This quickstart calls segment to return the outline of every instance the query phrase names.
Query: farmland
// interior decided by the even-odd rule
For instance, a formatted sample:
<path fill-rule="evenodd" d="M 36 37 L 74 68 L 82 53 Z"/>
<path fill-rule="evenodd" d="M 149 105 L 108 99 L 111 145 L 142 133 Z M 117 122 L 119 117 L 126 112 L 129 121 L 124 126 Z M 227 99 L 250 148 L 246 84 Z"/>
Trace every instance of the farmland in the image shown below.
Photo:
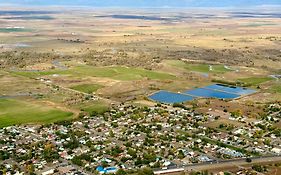
<path fill-rule="evenodd" d="M 265 82 L 273 80 L 273 78 L 269 77 L 249 77 L 251 78 L 247 78 L 239 79 L 237 80 L 248 85 L 249 86 L 256 86 L 260 84 L 265 83 Z"/>
<path fill-rule="evenodd" d="M 97 91 L 99 89 L 103 87 L 103 86 L 95 84 L 81 84 L 83 85 L 79 85 L 71 87 L 72 89 L 76 90 L 90 94 Z"/>
<path fill-rule="evenodd" d="M 34 7 L 11 7 L 0 11 L 0 132 L 0 173 L 5 172 L 16 175 L 16 170 L 25 174 L 41 174 L 45 171 L 53 171 L 65 175 L 69 168 L 69 174 L 96 174 L 102 167 L 120 171 L 116 174 L 139 174 L 138 171 L 152 175 L 152 168 L 164 170 L 174 167 L 185 167 L 186 170 L 199 171 L 214 167 L 213 173 L 230 169 L 226 167 L 231 164 L 241 171 L 263 171 L 265 175 L 280 170 L 280 165 L 263 167 L 249 164 L 268 161 L 268 154 L 272 159 L 280 161 L 281 125 L 280 117 L 281 103 L 281 21 L 279 9 L 264 9 L 263 13 L 255 9 L 172 9 L 168 8 L 154 9 L 119 9 L 59 7 L 54 7 L 40 11 Z"/>
<path fill-rule="evenodd" d="M 34 16 L 23 13 L 21 17 L 14 15 L 8 16 L 0 16 L 0 20 L 4 22 L 0 27 L 0 65 L 1 69 L 0 83 L 5 85 L 0 88 L 0 95 L 24 102 L 32 99 L 33 105 L 42 100 L 73 112 L 77 117 L 79 113 L 86 113 L 101 112 L 111 107 L 112 104 L 141 102 L 145 104 L 155 103 L 146 97 L 160 90 L 176 93 L 210 85 L 216 83 L 223 83 L 247 87 L 256 90 L 255 94 L 234 101 L 240 105 L 250 101 L 254 104 L 258 102 L 261 96 L 265 104 L 277 99 L 281 96 L 278 80 L 269 76 L 280 72 L 280 44 L 281 38 L 279 18 L 266 18 L 262 20 L 255 18 L 232 18 L 234 13 L 222 10 L 207 12 L 213 18 L 198 17 L 197 11 L 181 11 L 175 12 L 169 11 L 164 14 L 160 10 L 156 10 L 154 15 L 150 14 L 149 10 L 141 10 L 137 13 L 128 9 L 124 10 L 120 16 L 118 10 L 100 9 L 96 11 L 66 11 L 58 13 L 61 9 L 56 8 L 47 12 L 37 12 Z M 11 21 L 17 20 L 16 26 Z M 190 16 L 194 20 L 188 20 Z M 9 13 L 14 12 L 11 8 Z M 14 14 L 18 14 L 17 9 Z"/>
<path fill-rule="evenodd" d="M 192 71 L 206 73 L 225 73 L 231 71 L 230 69 L 225 68 L 225 66 L 223 65 L 216 65 L 200 64 L 191 64 L 185 63 L 181 61 L 169 61 L 168 64 L 169 64 L 176 67 L 185 69 L 189 71 Z"/>
<path fill-rule="evenodd" d="M 0 126 L 1 128 L 7 126 L 17 124 L 22 124 L 39 123 L 37 124 L 52 123 L 58 121 L 72 119 L 73 114 L 71 112 L 67 112 L 56 109 L 51 107 L 47 107 L 43 105 L 36 104 L 32 104 L 32 102 L 27 102 L 19 100 L 9 99 L 0 99 Z"/>
<path fill-rule="evenodd" d="M 68 70 L 62 70 L 40 71 L 19 71 L 11 72 L 16 75 L 26 76 L 24 77 L 34 78 L 42 76 L 57 74 L 62 75 L 68 75 L 76 77 L 86 77 L 84 76 L 99 77 L 109 78 L 113 79 L 126 81 L 131 80 L 137 80 L 145 78 L 162 80 L 175 78 L 175 76 L 166 73 L 153 71 L 150 71 L 139 68 L 135 68 L 119 67 L 121 66 L 115 67 L 96 67 L 83 65 L 81 66 L 74 67 Z"/>

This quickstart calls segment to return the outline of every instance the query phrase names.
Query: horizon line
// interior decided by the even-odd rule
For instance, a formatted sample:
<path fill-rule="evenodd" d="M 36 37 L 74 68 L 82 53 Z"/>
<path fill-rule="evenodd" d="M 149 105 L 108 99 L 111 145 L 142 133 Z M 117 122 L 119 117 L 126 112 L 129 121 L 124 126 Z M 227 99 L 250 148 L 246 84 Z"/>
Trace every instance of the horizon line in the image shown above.
<path fill-rule="evenodd" d="M 188 6 L 184 7 L 176 6 L 161 6 L 157 7 L 151 6 L 139 6 L 141 7 L 133 6 L 102 6 L 82 5 L 26 5 L 20 4 L 0 3 L 0 6 L 5 7 L 9 7 L 7 8 L 14 7 L 32 8 L 41 7 L 55 7 L 74 8 L 99 8 L 104 9 L 108 8 L 129 9 L 137 9 L 135 8 L 142 9 L 169 9 L 173 10 L 170 8 L 183 9 L 207 9 L 205 8 L 212 9 L 245 9 L 260 8 L 264 8 L 268 7 L 275 8 L 281 7 L 281 5 L 274 5 L 269 4 L 259 5 L 253 5 L 240 7 L 236 6 Z"/>

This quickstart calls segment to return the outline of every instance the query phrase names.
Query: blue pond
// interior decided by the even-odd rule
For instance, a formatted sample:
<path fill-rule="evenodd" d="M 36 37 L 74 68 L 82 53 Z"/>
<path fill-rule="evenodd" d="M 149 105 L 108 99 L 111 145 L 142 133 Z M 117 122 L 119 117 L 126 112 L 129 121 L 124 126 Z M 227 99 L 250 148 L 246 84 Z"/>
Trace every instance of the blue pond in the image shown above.
<path fill-rule="evenodd" d="M 187 95 L 178 93 L 174 93 L 166 91 L 160 91 L 150 96 L 149 98 L 155 101 L 161 102 L 164 103 L 179 103 L 187 101 L 190 101 L 194 99 L 194 97 Z"/>
<path fill-rule="evenodd" d="M 231 99 L 239 97 L 241 95 L 236 94 L 228 93 L 220 91 L 207 89 L 203 88 L 198 88 L 193 90 L 189 90 L 183 93 L 188 94 L 195 96 L 207 98 L 214 98 L 227 99 Z"/>
<path fill-rule="evenodd" d="M 246 95 L 251 94 L 257 92 L 254 90 L 240 87 L 232 86 L 228 86 L 220 84 L 215 84 L 213 85 L 208 86 L 204 87 L 207 89 L 218 90 L 223 91 L 228 93 L 232 93 L 240 95 Z"/>
<path fill-rule="evenodd" d="M 160 91 L 150 96 L 149 98 L 155 101 L 161 102 L 164 103 L 180 103 L 193 100 L 193 99 L 200 98 L 211 98 L 228 99 L 232 99 L 237 98 L 243 95 L 248 95 L 256 92 L 255 90 L 244 88 L 243 87 L 229 86 L 221 84 L 214 84 L 201 88 L 194 89 L 192 90 L 188 90 L 182 93 L 176 93 L 165 91 Z"/>

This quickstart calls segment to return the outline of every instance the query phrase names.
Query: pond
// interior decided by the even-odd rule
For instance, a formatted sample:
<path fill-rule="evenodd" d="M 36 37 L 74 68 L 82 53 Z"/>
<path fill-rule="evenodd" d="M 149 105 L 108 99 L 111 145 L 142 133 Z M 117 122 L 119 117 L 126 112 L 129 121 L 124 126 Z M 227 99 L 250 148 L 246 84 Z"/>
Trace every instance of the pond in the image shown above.
<path fill-rule="evenodd" d="M 172 103 L 180 103 L 193 100 L 194 99 L 195 99 L 194 97 L 184 94 L 179 93 L 175 93 L 166 91 L 160 91 L 150 96 L 149 98 L 155 101 L 159 101 L 158 102 L 171 104 Z"/>
<path fill-rule="evenodd" d="M 203 88 L 196 88 L 198 89 L 190 90 L 189 90 L 183 93 L 190 95 L 189 94 L 194 96 L 206 98 L 211 98 L 228 99 L 233 99 L 238 97 L 241 96 L 237 94 L 233 94 L 229 93 L 216 90 L 207 89 Z"/>
<path fill-rule="evenodd" d="M 257 92 L 254 90 L 241 87 L 232 86 L 228 86 L 221 84 L 215 84 L 213 85 L 208 86 L 204 87 L 207 89 L 216 90 L 224 91 L 224 92 L 236 94 L 241 95 L 246 95 L 251 94 Z"/>
<path fill-rule="evenodd" d="M 150 99 L 158 102 L 170 104 L 175 103 L 182 103 L 184 102 L 193 100 L 197 98 L 208 98 L 229 99 L 234 99 L 240 97 L 244 95 L 248 95 L 256 92 L 256 90 L 245 88 L 243 87 L 231 86 L 220 84 L 214 84 L 205 87 L 188 90 L 184 92 L 180 93 L 176 93 L 167 91 L 162 91 L 164 90 L 154 93 L 153 95 L 149 96 Z"/>

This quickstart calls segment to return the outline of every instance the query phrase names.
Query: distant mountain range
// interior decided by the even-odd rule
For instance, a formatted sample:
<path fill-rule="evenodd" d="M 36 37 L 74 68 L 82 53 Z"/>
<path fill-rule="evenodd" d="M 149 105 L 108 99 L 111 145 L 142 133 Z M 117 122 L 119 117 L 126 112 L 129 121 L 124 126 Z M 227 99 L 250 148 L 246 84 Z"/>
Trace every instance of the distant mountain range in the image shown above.
<path fill-rule="evenodd" d="M 0 0 L 0 5 L 11 5 L 34 6 L 44 6 L 48 5 L 63 6 L 83 6 L 104 7 L 243 7 L 258 6 L 277 5 L 281 5 L 281 0 Z"/>

